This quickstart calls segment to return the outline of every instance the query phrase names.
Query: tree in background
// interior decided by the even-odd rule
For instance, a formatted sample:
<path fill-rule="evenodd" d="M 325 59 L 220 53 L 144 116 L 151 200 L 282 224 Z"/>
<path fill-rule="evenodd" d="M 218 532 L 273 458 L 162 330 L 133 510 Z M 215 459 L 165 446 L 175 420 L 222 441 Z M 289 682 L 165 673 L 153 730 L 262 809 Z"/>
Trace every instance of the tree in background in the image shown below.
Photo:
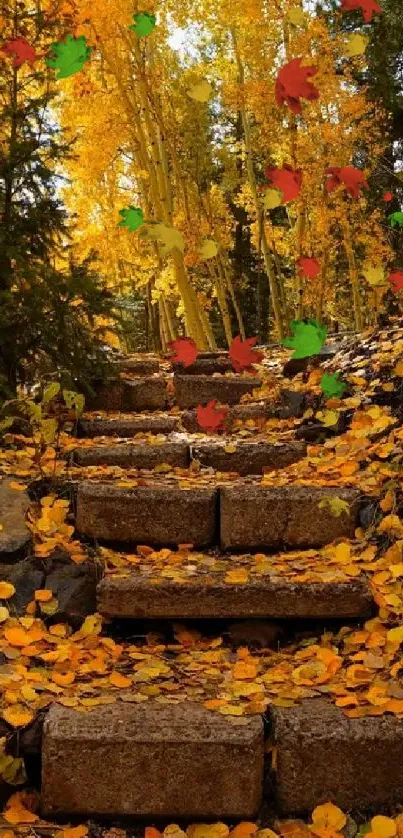
<path fill-rule="evenodd" d="M 1 5 L 0 100 L 0 399 L 14 394 L 18 382 L 34 378 L 39 371 L 65 369 L 76 382 L 86 385 L 100 368 L 104 354 L 97 350 L 97 341 L 102 339 L 105 328 L 103 318 L 111 315 L 111 296 L 91 267 L 91 255 L 84 261 L 78 261 L 71 242 L 72 223 L 61 202 L 58 192 L 63 166 L 72 152 L 71 144 L 62 137 L 52 111 L 57 93 L 53 73 L 44 63 L 50 46 L 69 30 L 69 17 L 63 17 L 62 3 L 56 3 L 45 11 L 40 3 L 6 0 Z"/>

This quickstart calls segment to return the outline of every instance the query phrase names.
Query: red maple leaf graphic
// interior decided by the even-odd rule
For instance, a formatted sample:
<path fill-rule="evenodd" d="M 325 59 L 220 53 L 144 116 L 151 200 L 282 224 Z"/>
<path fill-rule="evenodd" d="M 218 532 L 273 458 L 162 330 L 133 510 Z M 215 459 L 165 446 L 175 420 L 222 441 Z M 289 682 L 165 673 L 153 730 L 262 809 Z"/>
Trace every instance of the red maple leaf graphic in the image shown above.
<path fill-rule="evenodd" d="M 316 258 L 310 257 L 302 257 L 297 260 L 297 265 L 300 273 L 305 276 L 311 278 L 315 278 L 320 272 L 320 264 Z"/>
<path fill-rule="evenodd" d="M 228 413 L 228 407 L 216 409 L 217 400 L 211 400 L 206 406 L 198 405 L 197 408 L 197 420 L 200 427 L 207 432 L 214 432 L 222 429 L 223 425 Z"/>
<path fill-rule="evenodd" d="M 32 47 L 26 39 L 22 37 L 18 37 L 7 41 L 3 48 L 4 52 L 11 56 L 14 56 L 13 65 L 16 68 L 22 66 L 26 60 L 32 65 L 37 60 L 38 56 L 34 47 Z"/>
<path fill-rule="evenodd" d="M 168 344 L 168 348 L 174 350 L 176 354 L 170 358 L 170 363 L 177 363 L 181 362 L 186 367 L 187 367 L 194 363 L 199 354 L 199 351 L 193 339 L 188 337 L 180 337 Z"/>
<path fill-rule="evenodd" d="M 371 22 L 373 14 L 383 12 L 383 10 L 375 0 L 341 0 L 340 10 L 343 12 L 348 11 L 354 11 L 360 9 L 362 9 L 364 21 L 367 23 Z"/>
<path fill-rule="evenodd" d="M 389 191 L 385 193 L 384 192 L 383 199 L 386 202 L 390 202 L 393 198 L 394 197 L 392 192 Z"/>
<path fill-rule="evenodd" d="M 301 64 L 302 58 L 299 57 L 291 60 L 280 69 L 276 79 L 275 92 L 276 100 L 278 105 L 286 103 L 295 114 L 300 114 L 302 111 L 301 98 L 311 101 L 319 98 L 319 91 L 312 82 L 308 81 L 308 78 L 316 74 L 319 70 L 314 66 L 306 66 Z"/>
<path fill-rule="evenodd" d="M 274 168 L 266 167 L 264 172 L 270 186 L 279 189 L 283 194 L 282 203 L 285 203 L 296 198 L 300 191 L 302 183 L 302 169 L 298 169 L 294 170 L 289 164 L 284 164 L 282 168 Z"/>
<path fill-rule="evenodd" d="M 330 193 L 340 185 L 344 184 L 347 192 L 355 198 L 359 198 L 359 190 L 360 186 L 366 189 L 369 189 L 369 185 L 365 179 L 364 174 L 361 170 L 351 166 L 346 166 L 344 167 L 329 167 L 325 170 L 327 175 L 331 175 L 328 179 L 326 185 L 327 192 Z"/>
<path fill-rule="evenodd" d="M 388 277 L 388 280 L 391 284 L 395 293 L 400 292 L 403 288 L 403 271 L 397 270 L 390 273 Z"/>
<path fill-rule="evenodd" d="M 247 338 L 243 342 L 240 336 L 236 336 L 232 342 L 229 351 L 229 356 L 236 372 L 241 372 L 244 370 L 254 371 L 251 366 L 253 363 L 257 363 L 263 359 L 264 355 L 262 352 L 252 349 L 252 347 L 256 344 L 258 337 Z"/>

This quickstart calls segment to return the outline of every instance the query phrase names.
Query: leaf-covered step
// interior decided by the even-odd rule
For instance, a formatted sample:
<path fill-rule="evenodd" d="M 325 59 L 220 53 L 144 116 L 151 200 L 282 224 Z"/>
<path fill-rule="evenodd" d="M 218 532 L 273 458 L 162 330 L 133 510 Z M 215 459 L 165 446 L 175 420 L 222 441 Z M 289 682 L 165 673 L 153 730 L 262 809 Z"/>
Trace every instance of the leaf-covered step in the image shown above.
<path fill-rule="evenodd" d="M 73 453 L 73 460 L 75 464 L 83 466 L 98 465 L 115 465 L 125 468 L 153 469 L 159 466 L 168 465 L 185 469 L 191 462 L 196 461 L 203 467 L 208 467 L 220 472 L 233 472 L 242 475 L 262 474 L 266 470 L 281 469 L 305 456 L 306 448 L 305 443 L 292 441 L 281 443 L 258 441 L 247 442 L 241 441 L 192 442 L 192 438 L 177 441 L 173 438 L 157 441 L 145 439 L 130 443 L 102 444 L 77 447 Z"/>
<path fill-rule="evenodd" d="M 87 481 L 79 485 L 77 493 L 77 505 L 76 524 L 78 532 L 88 537 L 101 540 L 128 543 L 166 545 L 193 544 L 199 546 L 208 546 L 214 544 L 216 540 L 218 492 L 216 488 L 193 485 L 185 488 L 158 481 L 151 485 L 135 486 L 131 488 L 120 487 L 109 483 L 98 483 Z"/>
<path fill-rule="evenodd" d="M 183 549 L 176 551 L 167 550 L 153 551 L 144 547 L 139 549 L 138 554 L 126 556 L 103 548 L 102 553 L 108 572 L 98 585 L 97 596 L 98 611 L 107 618 L 144 619 L 242 619 L 257 618 L 291 620 L 296 619 L 323 619 L 342 618 L 359 620 L 370 615 L 373 602 L 368 582 L 364 575 L 352 577 L 343 572 L 343 566 L 332 563 L 332 555 L 322 555 L 315 550 L 271 555 L 264 554 L 233 556 L 197 553 Z"/>
<path fill-rule="evenodd" d="M 75 449 L 73 458 L 75 463 L 82 466 L 93 465 L 116 465 L 129 468 L 150 469 L 166 464 L 175 467 L 186 468 L 189 464 L 190 453 L 188 443 L 182 442 L 166 441 L 156 445 L 151 442 L 142 441 L 137 443 L 108 445 L 97 445 Z"/>
<path fill-rule="evenodd" d="M 156 434 L 161 433 L 166 434 L 178 429 L 180 422 L 180 417 L 163 413 L 154 412 L 136 415 L 115 415 L 109 416 L 106 413 L 104 417 L 92 416 L 87 414 L 79 423 L 79 435 L 91 437 L 110 436 L 116 436 L 122 438 L 129 438 L 139 433 L 151 433 Z"/>
<path fill-rule="evenodd" d="M 354 537 L 360 492 L 352 488 L 335 488 L 313 485 L 297 485 L 293 484 L 278 486 L 253 485 L 243 484 L 220 487 L 220 540 L 223 549 L 237 549 L 264 548 L 279 549 L 284 545 L 301 548 L 322 546 L 340 537 Z"/>
<path fill-rule="evenodd" d="M 231 442 L 216 442 L 196 443 L 191 445 L 191 458 L 199 461 L 202 467 L 210 467 L 218 471 L 227 472 L 235 472 L 241 475 L 261 474 L 266 470 L 272 470 L 284 467 L 301 459 L 306 454 L 306 445 L 292 441 L 281 443 L 277 443 L 261 441 L 251 442 Z"/>
<path fill-rule="evenodd" d="M 257 376 L 235 375 L 218 375 L 214 376 L 204 375 L 174 375 L 174 399 L 179 408 L 188 408 L 195 407 L 200 404 L 204 405 L 213 400 L 226 404 L 237 404 L 245 394 L 250 394 L 261 386 L 262 381 Z"/>
<path fill-rule="evenodd" d="M 167 384 L 167 379 L 162 376 L 142 376 L 135 378 L 123 378 L 111 379 L 98 389 L 97 395 L 92 399 L 88 399 L 87 408 L 92 410 L 129 411 L 164 410 L 167 406 L 168 401 Z"/>
<path fill-rule="evenodd" d="M 268 549 L 272 551 L 282 549 L 283 545 L 293 548 L 305 548 L 322 546 L 340 537 L 350 538 L 354 536 L 360 493 L 357 489 L 320 487 L 316 485 L 287 485 L 273 487 L 251 481 L 233 480 L 227 485 L 211 478 L 207 481 L 199 478 L 160 478 L 156 475 L 150 479 L 122 479 L 120 484 L 86 480 L 78 484 L 76 524 L 78 532 L 88 537 L 103 541 L 164 546 L 187 544 L 203 547 L 221 544 L 221 548 L 228 550 Z"/>
<path fill-rule="evenodd" d="M 403 718 L 390 715 L 384 715 L 350 718 L 341 709 L 324 698 L 306 699 L 293 707 L 271 707 L 270 714 L 277 759 L 275 787 L 276 809 L 280 814 L 305 814 L 321 803 L 331 801 L 345 810 L 374 810 L 374 807 L 393 807 L 400 805 L 403 795 L 403 774 L 397 768 L 403 760 Z M 350 712 L 354 713 L 354 698 L 352 697 Z M 377 701 L 377 709 L 382 709 L 381 701 Z M 312 679 L 319 678 L 318 674 L 312 672 Z M 362 679 L 360 690 L 365 686 Z"/>
<path fill-rule="evenodd" d="M 170 706 L 155 700 L 139 704 L 120 702 L 112 705 L 95 707 L 91 712 L 83 713 L 66 707 L 54 706 L 49 712 L 44 728 L 42 771 L 42 806 L 45 815 L 54 817 L 60 814 L 99 817 L 127 816 L 216 819 L 226 817 L 253 818 L 257 813 L 263 796 L 263 768 L 264 748 L 263 725 L 260 715 L 243 718 L 242 724 L 190 702 Z"/>

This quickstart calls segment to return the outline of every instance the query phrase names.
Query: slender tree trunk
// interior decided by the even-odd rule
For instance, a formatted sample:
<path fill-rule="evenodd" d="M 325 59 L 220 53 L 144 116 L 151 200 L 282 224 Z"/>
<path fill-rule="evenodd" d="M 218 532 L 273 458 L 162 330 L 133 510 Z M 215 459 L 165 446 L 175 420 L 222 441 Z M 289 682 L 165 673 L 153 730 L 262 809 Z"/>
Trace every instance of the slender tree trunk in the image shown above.
<path fill-rule="evenodd" d="M 246 156 L 246 165 L 249 182 L 254 200 L 256 215 L 260 228 L 260 237 L 264 263 L 269 282 L 271 296 L 277 331 L 280 339 L 284 337 L 284 330 L 281 307 L 276 281 L 275 272 L 272 257 L 268 247 L 264 226 L 255 175 L 253 166 L 252 147 L 249 122 L 245 106 L 243 103 L 240 108 L 244 137 Z M 235 29 L 231 29 L 231 33 L 234 51 L 238 69 L 239 83 L 243 97 L 244 75 L 244 70 L 238 47 Z"/>

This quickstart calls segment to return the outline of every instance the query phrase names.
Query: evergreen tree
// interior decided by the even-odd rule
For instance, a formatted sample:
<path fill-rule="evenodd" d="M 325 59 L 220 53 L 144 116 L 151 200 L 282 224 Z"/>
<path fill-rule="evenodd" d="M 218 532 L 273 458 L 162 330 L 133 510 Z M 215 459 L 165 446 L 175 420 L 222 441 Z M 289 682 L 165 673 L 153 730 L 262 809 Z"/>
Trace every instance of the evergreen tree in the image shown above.
<path fill-rule="evenodd" d="M 63 179 L 62 164 L 74 150 L 62 139 L 57 120 L 57 86 L 54 71 L 46 66 L 45 60 L 52 43 L 63 38 L 68 32 L 68 18 L 58 16 L 57 6 L 42 12 L 40 1 L 23 3 L 18 0 L 3 0 L 0 7 L 3 24 L 0 63 L 0 399 L 13 393 L 19 381 L 31 378 L 46 366 L 70 371 L 71 378 L 85 385 L 97 371 L 103 354 L 96 350 L 96 316 L 110 314 L 110 297 L 90 268 L 90 259 L 81 265 L 76 265 L 70 244 L 72 219 L 68 218 L 58 194 L 58 188 Z M 37 52 L 32 61 L 21 61 L 15 51 L 15 39 L 23 39 Z"/>

